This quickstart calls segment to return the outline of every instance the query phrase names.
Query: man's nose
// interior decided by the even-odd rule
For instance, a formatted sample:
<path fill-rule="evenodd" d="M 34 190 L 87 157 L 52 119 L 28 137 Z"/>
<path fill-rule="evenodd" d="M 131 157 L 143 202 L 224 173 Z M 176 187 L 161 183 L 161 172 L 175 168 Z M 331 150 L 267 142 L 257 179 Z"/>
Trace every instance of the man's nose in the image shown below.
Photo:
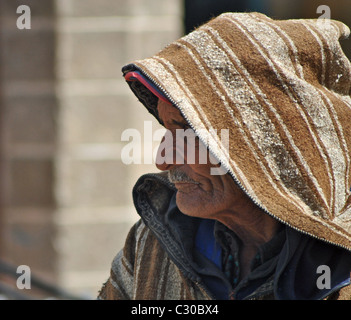
<path fill-rule="evenodd" d="M 168 170 L 172 167 L 176 165 L 184 165 L 186 158 L 184 155 L 186 151 L 186 143 L 178 141 L 176 134 L 174 130 L 167 130 L 163 138 L 162 139 L 157 152 L 156 159 L 156 166 L 158 169 L 163 171 Z"/>

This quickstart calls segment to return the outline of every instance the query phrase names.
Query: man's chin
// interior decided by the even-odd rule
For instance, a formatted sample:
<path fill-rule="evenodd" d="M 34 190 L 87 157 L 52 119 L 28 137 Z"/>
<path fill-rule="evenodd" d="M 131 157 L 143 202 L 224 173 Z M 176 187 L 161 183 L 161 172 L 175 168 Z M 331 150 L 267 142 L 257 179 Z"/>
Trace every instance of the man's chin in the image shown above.
<path fill-rule="evenodd" d="M 196 199 L 193 195 L 184 193 L 178 191 L 177 194 L 176 198 L 176 202 L 177 206 L 182 213 L 189 216 L 196 217 L 205 218 L 204 215 L 205 211 L 203 207 Z"/>

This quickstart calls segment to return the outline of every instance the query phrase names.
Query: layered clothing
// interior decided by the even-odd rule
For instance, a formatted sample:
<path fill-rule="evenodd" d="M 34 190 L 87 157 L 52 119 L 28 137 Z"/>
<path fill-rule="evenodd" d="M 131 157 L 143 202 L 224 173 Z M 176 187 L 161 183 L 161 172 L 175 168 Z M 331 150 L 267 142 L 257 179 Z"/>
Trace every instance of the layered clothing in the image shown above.
<path fill-rule="evenodd" d="M 100 293 L 100 298 L 157 299 L 303 299 L 350 298 L 351 202 L 351 64 L 343 52 L 339 40 L 349 37 L 350 30 L 342 22 L 331 20 L 274 20 L 257 13 L 225 13 L 171 44 L 152 57 L 126 65 L 122 70 L 124 75 L 134 71 L 146 79 L 146 84 L 140 81 L 127 81 L 131 89 L 145 107 L 163 124 L 158 115 L 157 104 L 160 95 L 179 109 L 186 121 L 209 151 L 255 205 L 282 225 L 273 239 L 258 250 L 256 259 L 252 261 L 250 275 L 239 281 L 238 253 L 240 249 L 240 239 L 218 222 L 186 216 L 178 210 L 175 200 L 176 190 L 164 174 L 142 176 L 134 188 L 134 203 L 141 219 L 130 232 L 125 247 L 114 260 L 110 277 Z M 324 285 L 319 282 L 322 270 L 330 270 L 330 281 Z M 222 135 L 224 129 L 229 135 Z"/>

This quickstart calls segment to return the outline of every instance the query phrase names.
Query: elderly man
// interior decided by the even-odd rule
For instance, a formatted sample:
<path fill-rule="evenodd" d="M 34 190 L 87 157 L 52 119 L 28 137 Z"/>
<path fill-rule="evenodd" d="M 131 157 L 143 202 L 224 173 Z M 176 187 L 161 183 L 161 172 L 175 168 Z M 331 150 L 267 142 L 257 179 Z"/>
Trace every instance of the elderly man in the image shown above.
<path fill-rule="evenodd" d="M 277 21 L 257 13 L 225 13 L 165 48 L 152 58 L 137 61 L 123 68 L 124 75 L 133 92 L 167 130 L 168 134 L 160 146 L 156 162 L 162 173 L 142 175 L 133 189 L 134 204 L 141 218 L 130 231 L 123 250 L 114 258 L 110 277 L 100 291 L 99 299 L 351 299 L 350 271 L 351 267 L 351 98 L 351 64 L 342 52 L 338 40 L 349 36 L 349 29 L 338 21 L 288 20 Z M 197 138 L 191 144 L 189 136 L 180 143 L 177 131 L 192 129 Z M 207 149 L 206 161 L 198 155 L 203 146 Z M 221 134 L 225 129 L 228 134 L 226 140 Z M 195 154 L 191 162 L 188 149 Z"/>

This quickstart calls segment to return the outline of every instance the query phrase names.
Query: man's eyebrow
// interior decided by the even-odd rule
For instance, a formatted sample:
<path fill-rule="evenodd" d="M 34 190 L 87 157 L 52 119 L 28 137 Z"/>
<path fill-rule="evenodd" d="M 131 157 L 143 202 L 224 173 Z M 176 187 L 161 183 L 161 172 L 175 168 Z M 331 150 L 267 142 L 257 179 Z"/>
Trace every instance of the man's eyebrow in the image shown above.
<path fill-rule="evenodd" d="M 185 122 L 178 121 L 173 119 L 172 122 L 172 124 L 174 124 L 182 127 L 186 127 L 190 128 L 190 126 L 187 122 L 183 121 Z"/>

